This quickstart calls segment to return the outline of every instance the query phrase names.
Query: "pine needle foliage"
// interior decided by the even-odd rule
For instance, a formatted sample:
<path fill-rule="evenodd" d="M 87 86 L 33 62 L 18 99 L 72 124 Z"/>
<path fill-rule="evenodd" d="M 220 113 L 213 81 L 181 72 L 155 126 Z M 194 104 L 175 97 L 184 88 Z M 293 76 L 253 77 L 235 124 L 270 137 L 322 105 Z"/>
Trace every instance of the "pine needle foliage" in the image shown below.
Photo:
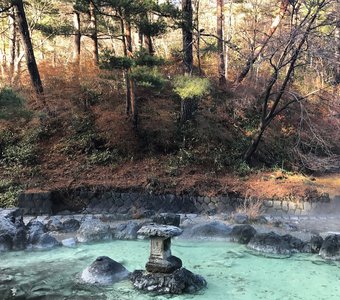
<path fill-rule="evenodd" d="M 175 93 L 179 95 L 179 96 L 182 100 L 191 99 L 199 99 L 208 94 L 210 90 L 211 84 L 210 86 L 210 82 L 207 78 L 203 78 L 194 76 L 182 75 L 183 76 L 178 76 L 174 78 L 173 84 Z"/>

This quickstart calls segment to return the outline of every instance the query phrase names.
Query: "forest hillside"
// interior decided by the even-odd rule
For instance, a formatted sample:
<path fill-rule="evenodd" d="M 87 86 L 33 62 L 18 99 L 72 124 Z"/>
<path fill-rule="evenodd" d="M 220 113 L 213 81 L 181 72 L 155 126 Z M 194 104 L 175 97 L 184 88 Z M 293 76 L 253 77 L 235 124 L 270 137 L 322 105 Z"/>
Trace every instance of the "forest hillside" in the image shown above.
<path fill-rule="evenodd" d="M 275 1 L 259 0 L 229 1 L 217 0 L 184 0 L 180 1 L 132 0 L 0 0 L 0 207 L 14 205 L 19 192 L 23 190 L 46 190 L 78 186 L 104 185 L 127 189 L 139 187 L 154 193 L 189 193 L 214 195 L 230 191 L 262 198 L 292 194 L 303 194 L 310 189 L 339 195 L 340 147 L 340 2 L 335 0 L 279 0 Z"/>

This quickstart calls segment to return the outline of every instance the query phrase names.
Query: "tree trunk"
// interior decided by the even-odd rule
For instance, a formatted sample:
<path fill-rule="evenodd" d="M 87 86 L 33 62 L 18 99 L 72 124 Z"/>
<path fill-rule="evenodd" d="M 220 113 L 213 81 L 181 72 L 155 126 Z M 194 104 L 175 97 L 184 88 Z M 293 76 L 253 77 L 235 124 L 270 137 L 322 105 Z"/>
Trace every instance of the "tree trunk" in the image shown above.
<path fill-rule="evenodd" d="M 43 94 L 43 88 L 35 58 L 31 40 L 30 36 L 29 29 L 23 4 L 23 0 L 17 0 L 13 2 L 13 3 L 17 11 L 17 19 L 18 25 L 24 48 L 26 58 L 27 66 L 30 76 L 33 85 L 37 94 L 39 95 Z"/>
<path fill-rule="evenodd" d="M 139 50 L 141 51 L 143 50 L 144 38 L 143 34 L 140 30 L 138 33 L 138 40 Z"/>
<path fill-rule="evenodd" d="M 180 120 L 182 124 L 189 120 L 191 120 L 195 111 L 197 107 L 197 101 L 194 99 L 183 99 L 181 102 L 181 120 Z"/>
<path fill-rule="evenodd" d="M 190 0 L 182 0 L 183 23 L 182 31 L 183 37 L 183 62 L 184 72 L 187 73 L 191 74 L 193 69 L 193 43 L 192 26 L 193 20 L 192 1 Z"/>
<path fill-rule="evenodd" d="M 233 4 L 233 0 L 229 0 L 229 4 L 228 17 L 228 22 L 224 22 L 228 24 L 225 24 L 226 39 L 228 42 L 231 38 L 232 32 L 232 17 L 233 11 L 232 13 Z M 225 45 L 225 76 L 226 82 L 228 79 L 229 61 L 229 47 L 226 47 Z"/>
<path fill-rule="evenodd" d="M 336 20 L 335 18 L 336 26 L 334 35 L 335 39 L 335 61 L 334 76 L 334 80 L 335 84 L 339 84 L 340 82 L 340 15 L 339 17 L 340 11 L 340 1 L 338 0 L 337 0 L 335 10 Z"/>
<path fill-rule="evenodd" d="M 137 128 L 138 120 L 138 106 L 137 100 L 135 96 L 135 84 L 134 80 L 130 77 L 131 69 L 129 68 L 124 71 L 124 75 L 126 84 L 126 115 L 132 114 L 132 119 L 134 127 Z M 121 25 L 122 36 L 124 56 L 128 57 L 132 57 L 132 51 L 133 53 L 132 45 L 131 26 L 130 22 L 126 21 L 121 17 L 120 21 Z"/>
<path fill-rule="evenodd" d="M 1 66 L 2 78 L 6 79 L 7 73 L 7 58 L 8 60 L 7 53 L 7 47 L 6 42 L 7 40 L 6 31 L 2 30 L 1 35 L 1 39 L 3 42 L 1 43 L 2 48 L 0 50 L 1 57 L 0 55 L 1 61 Z"/>
<path fill-rule="evenodd" d="M 199 75 L 203 74 L 202 73 L 201 64 L 200 43 L 201 38 L 200 33 L 201 35 L 200 28 L 199 17 L 200 1 L 198 0 L 196 0 L 195 4 L 196 8 L 195 21 L 195 25 L 197 29 L 197 35 L 196 48 L 196 52 L 197 64 Z"/>
<path fill-rule="evenodd" d="M 129 69 L 123 71 L 126 87 L 126 101 L 125 99 L 126 107 L 126 114 L 128 115 L 130 114 L 131 106 L 131 99 L 129 73 Z M 128 57 L 128 51 L 127 38 L 125 32 L 125 26 L 123 18 L 121 16 L 120 20 L 121 29 L 123 48 L 124 56 L 127 57 Z M 121 11 L 120 14 L 121 15 Z"/>
<path fill-rule="evenodd" d="M 152 37 L 149 35 L 145 35 L 145 44 L 149 54 L 153 56 L 155 52 L 153 45 Z"/>
<path fill-rule="evenodd" d="M 14 78 L 14 71 L 16 55 L 16 48 L 17 36 L 15 15 L 15 11 L 12 9 L 8 17 L 9 17 L 9 28 L 10 32 L 9 33 L 10 37 L 9 42 L 10 40 L 10 54 L 9 69 L 9 73 L 11 82 L 13 82 Z"/>
<path fill-rule="evenodd" d="M 245 154 L 244 155 L 244 160 L 248 163 L 250 163 L 252 157 L 256 151 L 260 142 L 264 132 L 266 128 L 266 126 L 264 126 L 261 124 L 258 131 L 252 140 L 252 141 Z"/>
<path fill-rule="evenodd" d="M 6 75 L 5 65 L 6 61 L 6 54 L 4 53 L 2 49 L 0 49 L 0 68 L 1 74 L 1 78 L 5 83 L 6 77 L 5 79 Z"/>
<path fill-rule="evenodd" d="M 259 57 L 265 48 L 275 32 L 284 16 L 287 10 L 288 6 L 290 2 L 289 0 L 281 0 L 279 13 L 277 15 L 273 21 L 267 33 L 265 38 L 262 42 L 262 44 L 259 48 L 255 49 L 254 53 L 249 57 L 244 68 L 241 72 L 239 76 L 236 81 L 236 83 L 241 83 L 247 75 L 252 66 L 256 61 Z"/>
<path fill-rule="evenodd" d="M 92 53 L 93 61 L 94 65 L 98 65 L 99 61 L 98 39 L 97 32 L 97 19 L 95 11 L 95 7 L 92 0 L 90 0 L 89 7 L 90 23 L 89 27 L 91 35 L 92 47 Z"/>
<path fill-rule="evenodd" d="M 219 83 L 220 87 L 225 86 L 226 82 L 225 71 L 225 55 L 224 36 L 223 32 L 224 22 L 224 0 L 217 0 L 217 26 L 218 48 L 218 73 Z"/>
<path fill-rule="evenodd" d="M 16 80 L 20 79 L 21 73 L 21 62 L 24 56 L 24 53 L 21 52 L 20 41 L 20 35 L 18 30 L 18 26 L 16 26 L 16 32 L 17 30 L 16 39 L 16 53 L 14 69 L 15 79 L 13 80 L 17 81 Z"/>
<path fill-rule="evenodd" d="M 73 61 L 76 66 L 79 66 L 80 64 L 81 43 L 80 21 L 80 15 L 78 11 L 74 11 L 73 14 L 74 35 L 74 42 L 73 57 Z"/>
<path fill-rule="evenodd" d="M 135 83 L 134 81 L 129 74 L 132 71 L 130 70 L 131 69 L 127 70 L 129 84 L 127 84 L 127 92 L 130 96 L 130 106 L 132 117 L 132 121 L 135 128 L 137 128 L 138 118 L 138 113 L 137 100 L 135 96 Z M 128 57 L 132 57 L 133 50 L 132 45 L 132 38 L 131 23 L 127 21 L 125 23 L 125 31 L 126 43 L 127 55 Z"/>

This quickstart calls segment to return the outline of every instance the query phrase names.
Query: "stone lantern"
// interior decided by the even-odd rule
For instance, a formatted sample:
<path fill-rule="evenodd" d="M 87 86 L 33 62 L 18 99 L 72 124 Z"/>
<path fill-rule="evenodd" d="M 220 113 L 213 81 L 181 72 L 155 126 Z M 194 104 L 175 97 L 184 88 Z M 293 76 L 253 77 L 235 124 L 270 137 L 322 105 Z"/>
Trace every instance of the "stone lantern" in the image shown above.
<path fill-rule="evenodd" d="M 143 235 L 150 238 L 151 247 L 149 260 L 146 264 L 146 271 L 142 270 L 135 270 L 129 277 L 135 288 L 149 292 L 155 292 L 161 294 L 172 294 L 195 293 L 208 285 L 206 281 L 202 276 L 193 273 L 182 267 L 182 261 L 171 254 L 171 237 L 177 236 L 182 233 L 182 229 L 175 226 L 167 225 L 150 224 L 142 227 L 138 232 L 139 235 Z"/>
<path fill-rule="evenodd" d="M 171 237 L 177 236 L 182 233 L 182 229 L 175 226 L 154 224 L 150 224 L 142 227 L 137 233 L 150 238 L 150 242 L 151 246 L 149 260 L 146 264 L 146 271 L 153 273 L 171 273 L 176 270 L 182 267 L 182 262 L 178 257 L 171 255 Z"/>

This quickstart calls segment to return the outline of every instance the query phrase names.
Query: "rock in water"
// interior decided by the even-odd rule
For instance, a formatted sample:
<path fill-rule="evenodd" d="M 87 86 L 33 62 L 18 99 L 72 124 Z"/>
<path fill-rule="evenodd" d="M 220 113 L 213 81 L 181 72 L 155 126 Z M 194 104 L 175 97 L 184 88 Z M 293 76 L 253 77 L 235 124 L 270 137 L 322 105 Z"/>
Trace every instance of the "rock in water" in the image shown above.
<path fill-rule="evenodd" d="M 159 294 L 173 294 L 194 293 L 207 286 L 206 280 L 202 276 L 194 274 L 185 268 L 182 268 L 177 270 L 170 274 L 152 273 L 147 273 L 141 270 L 136 270 L 130 275 L 130 279 L 136 289 L 152 292 L 155 292 Z"/>
<path fill-rule="evenodd" d="M 302 251 L 305 245 L 305 243 L 299 239 L 292 236 L 288 235 L 281 236 L 273 232 L 265 233 L 256 234 L 250 241 L 247 246 L 251 249 L 256 250 L 260 252 L 266 253 L 286 255 L 290 255 L 290 254 Z"/>
<path fill-rule="evenodd" d="M 237 242 L 242 244 L 246 244 L 255 236 L 256 232 L 256 231 L 252 226 L 248 225 L 236 225 L 238 226 L 234 226 L 230 234 L 231 238 L 232 241 Z"/>
<path fill-rule="evenodd" d="M 38 249 L 48 249 L 56 247 L 61 245 L 56 239 L 49 234 L 48 233 L 44 233 L 39 237 L 38 241 L 37 241 L 33 244 L 33 248 Z"/>
<path fill-rule="evenodd" d="M 319 254 L 322 258 L 332 260 L 340 260 L 340 235 L 332 234 L 334 235 L 327 236 L 324 241 L 320 250 Z"/>
<path fill-rule="evenodd" d="M 81 225 L 77 233 L 77 240 L 80 242 L 90 242 L 94 241 L 107 240 L 112 238 L 111 229 L 110 231 L 110 226 L 97 219 L 86 219 Z"/>
<path fill-rule="evenodd" d="M 323 238 L 321 236 L 315 235 L 311 238 L 309 245 L 310 244 L 311 249 L 311 253 L 319 253 L 320 250 L 322 246 L 323 242 Z"/>
<path fill-rule="evenodd" d="M 13 238 L 13 250 L 23 250 L 26 248 L 27 244 L 27 234 L 26 230 L 24 226 L 20 226 L 22 227 L 18 227 L 17 231 L 14 237 Z"/>
<path fill-rule="evenodd" d="M 201 224 L 196 225 L 184 232 L 183 237 L 188 238 L 208 239 L 211 238 L 227 238 L 232 230 L 231 227 L 221 222 L 215 221 L 209 223 Z"/>
<path fill-rule="evenodd" d="M 12 249 L 13 242 L 12 237 L 8 234 L 0 234 L 0 252 L 4 251 L 8 251 Z"/>
<path fill-rule="evenodd" d="M 133 221 L 129 221 L 129 222 L 122 224 L 118 225 L 118 227 L 114 229 L 114 238 L 122 240 L 133 240 L 137 239 L 137 233 L 141 226 L 139 223 Z"/>
<path fill-rule="evenodd" d="M 40 238 L 40 236 L 44 234 L 46 231 L 44 226 L 41 222 L 36 220 L 31 220 L 26 226 L 27 233 L 28 237 L 28 242 L 29 244 L 33 244 L 37 243 Z"/>
<path fill-rule="evenodd" d="M 0 235 L 3 234 L 7 234 L 11 236 L 12 237 L 15 235 L 16 231 L 16 227 L 14 223 L 12 221 L 5 217 L 1 215 L 0 216 Z"/>
<path fill-rule="evenodd" d="M 81 277 L 82 280 L 87 283 L 93 284 L 104 285 L 108 285 L 125 279 L 129 276 L 129 271 L 121 264 L 117 262 L 106 256 L 100 256 L 88 267 L 82 272 Z"/>

